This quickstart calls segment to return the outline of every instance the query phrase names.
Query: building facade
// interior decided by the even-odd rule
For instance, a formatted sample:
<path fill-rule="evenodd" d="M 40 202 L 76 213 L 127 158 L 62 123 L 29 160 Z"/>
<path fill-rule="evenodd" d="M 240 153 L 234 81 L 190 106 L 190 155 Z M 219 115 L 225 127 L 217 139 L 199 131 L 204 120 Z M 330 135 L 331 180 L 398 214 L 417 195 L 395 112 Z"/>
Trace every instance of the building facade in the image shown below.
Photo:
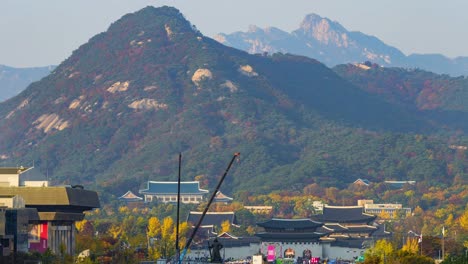
<path fill-rule="evenodd" d="M 411 214 L 411 208 L 406 208 L 401 205 L 403 204 L 375 204 L 374 205 L 373 200 L 358 200 L 358 205 L 362 205 L 364 208 L 364 212 L 368 214 L 378 215 L 382 215 L 384 213 L 388 214 L 390 218 L 394 218 L 395 215 L 403 216 L 407 216 Z"/>
<path fill-rule="evenodd" d="M 145 202 L 177 203 L 178 193 L 178 182 L 171 182 L 151 181 L 147 181 L 147 188 L 139 191 L 144 197 Z M 204 200 L 208 190 L 200 189 L 198 181 L 192 181 L 190 182 L 181 182 L 180 187 L 180 195 L 181 203 L 190 204 L 198 204 Z"/>
<path fill-rule="evenodd" d="M 30 230 L 28 236 L 28 251 L 36 251 L 42 253 L 49 248 L 55 253 L 59 253 L 62 245 L 68 254 L 74 254 L 75 246 L 75 229 L 74 222 L 84 220 L 84 211 L 90 210 L 100 207 L 99 200 L 96 192 L 79 188 L 63 187 L 0 187 L 0 195 L 21 196 L 24 200 L 25 209 L 29 208 L 37 210 L 39 219 L 30 218 L 28 222 L 28 229 Z M 22 251 L 22 248 L 18 247 L 14 251 Z"/>
<path fill-rule="evenodd" d="M 17 167 L 19 168 L 0 168 L 0 204 L 4 210 L 0 213 L 0 239 L 3 245 L 13 237 L 13 244 L 9 243 L 9 249 L 13 252 L 44 252 L 49 248 L 52 252 L 57 254 L 61 252 L 61 248 L 65 248 L 65 252 L 69 254 L 75 254 L 75 229 L 74 222 L 83 220 L 85 211 L 101 207 L 96 191 L 86 190 L 81 186 L 69 187 L 64 186 L 56 187 L 50 187 L 46 178 L 38 170 L 31 168 Z"/>

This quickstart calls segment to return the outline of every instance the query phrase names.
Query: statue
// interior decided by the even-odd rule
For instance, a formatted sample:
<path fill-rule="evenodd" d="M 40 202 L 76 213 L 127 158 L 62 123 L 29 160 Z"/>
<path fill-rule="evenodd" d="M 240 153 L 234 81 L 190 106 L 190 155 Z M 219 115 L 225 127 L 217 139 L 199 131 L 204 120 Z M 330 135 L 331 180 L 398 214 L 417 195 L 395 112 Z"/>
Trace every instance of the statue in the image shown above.
<path fill-rule="evenodd" d="M 217 238 L 215 238 L 213 242 L 209 247 L 211 251 L 211 262 L 214 263 L 222 263 L 222 260 L 220 251 L 223 247 L 223 245 L 219 242 Z"/>

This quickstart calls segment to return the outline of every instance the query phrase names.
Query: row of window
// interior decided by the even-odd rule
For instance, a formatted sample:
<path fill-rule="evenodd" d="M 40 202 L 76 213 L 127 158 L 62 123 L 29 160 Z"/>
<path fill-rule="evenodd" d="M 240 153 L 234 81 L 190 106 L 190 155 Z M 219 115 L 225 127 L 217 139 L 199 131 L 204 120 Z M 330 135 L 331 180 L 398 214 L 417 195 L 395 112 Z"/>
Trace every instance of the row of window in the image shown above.
<path fill-rule="evenodd" d="M 153 199 L 157 200 L 161 202 L 175 202 L 177 201 L 177 197 L 171 196 L 157 197 L 159 196 L 146 196 L 146 200 L 149 201 L 153 201 Z M 186 202 L 200 202 L 202 201 L 202 197 L 200 196 L 196 197 L 181 197 L 181 201 Z"/>

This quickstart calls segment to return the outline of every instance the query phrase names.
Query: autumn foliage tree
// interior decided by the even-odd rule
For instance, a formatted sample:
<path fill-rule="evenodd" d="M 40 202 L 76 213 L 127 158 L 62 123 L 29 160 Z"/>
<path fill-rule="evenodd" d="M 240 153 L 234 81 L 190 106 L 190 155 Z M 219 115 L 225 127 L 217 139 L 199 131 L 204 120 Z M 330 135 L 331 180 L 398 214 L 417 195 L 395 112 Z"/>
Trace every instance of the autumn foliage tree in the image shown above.
<path fill-rule="evenodd" d="M 162 224 L 157 217 L 151 217 L 148 222 L 147 234 L 149 249 L 149 254 L 152 259 L 157 259 L 162 257 L 167 258 L 174 256 L 176 252 L 176 227 L 174 222 L 171 217 L 167 217 L 163 219 Z M 179 248 L 182 248 L 185 244 L 186 239 L 186 235 L 189 229 L 187 222 L 179 223 Z"/>

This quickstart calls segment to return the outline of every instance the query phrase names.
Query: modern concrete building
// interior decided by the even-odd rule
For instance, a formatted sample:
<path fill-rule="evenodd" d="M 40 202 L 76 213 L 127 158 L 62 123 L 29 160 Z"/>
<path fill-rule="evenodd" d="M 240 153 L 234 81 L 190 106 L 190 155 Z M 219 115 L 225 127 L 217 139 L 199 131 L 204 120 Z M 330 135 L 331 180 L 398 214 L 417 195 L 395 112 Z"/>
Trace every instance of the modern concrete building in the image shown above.
<path fill-rule="evenodd" d="M 245 206 L 243 207 L 253 213 L 258 214 L 269 214 L 273 211 L 273 207 L 271 206 Z"/>
<path fill-rule="evenodd" d="M 3 256 L 8 256 L 14 252 L 28 252 L 30 232 L 29 228 L 31 222 L 38 221 L 39 219 L 37 210 L 33 208 L 14 208 L 0 207 L 0 258 Z"/>
<path fill-rule="evenodd" d="M 21 186 L 34 187 L 48 187 L 48 181 L 44 175 L 38 170 L 34 167 L 25 167 L 21 166 L 19 167 L 6 167 L 0 168 L 0 187 L 17 187 Z"/>
<path fill-rule="evenodd" d="M 411 208 L 407 208 L 402 206 L 402 204 L 375 204 L 374 205 L 373 200 L 358 200 L 358 205 L 364 207 L 364 212 L 370 214 L 377 215 L 381 215 L 383 212 L 389 215 L 390 218 L 393 218 L 395 214 L 400 215 L 406 216 L 411 215 Z"/>
<path fill-rule="evenodd" d="M 29 208 L 36 209 L 40 219 L 29 219 L 29 231 L 28 245 L 29 251 L 33 251 L 44 252 L 48 247 L 55 253 L 60 252 L 60 247 L 64 246 L 68 254 L 74 254 L 75 246 L 75 222 L 83 220 L 85 211 L 100 207 L 98 196 L 96 192 L 79 188 L 61 187 L 0 187 L 0 195 L 21 196 L 24 200 L 25 208 Z"/>
<path fill-rule="evenodd" d="M 0 239 L 8 239 L 10 235 L 14 235 L 14 245 L 10 248 L 15 252 L 28 252 L 37 251 L 43 253 L 49 248 L 55 253 L 59 253 L 62 246 L 67 254 L 75 254 L 75 221 L 81 221 L 84 217 L 84 212 L 101 206 L 96 191 L 86 190 L 81 186 L 69 187 L 64 186 L 56 187 L 50 187 L 46 177 L 33 167 L 31 168 L 19 167 L 17 168 L 0 168 L 0 204 L 4 209 L 4 218 L 0 216 L 0 227 L 4 226 L 4 232 L 0 229 Z M 27 247 L 24 243 L 24 233 L 26 229 Z"/>

